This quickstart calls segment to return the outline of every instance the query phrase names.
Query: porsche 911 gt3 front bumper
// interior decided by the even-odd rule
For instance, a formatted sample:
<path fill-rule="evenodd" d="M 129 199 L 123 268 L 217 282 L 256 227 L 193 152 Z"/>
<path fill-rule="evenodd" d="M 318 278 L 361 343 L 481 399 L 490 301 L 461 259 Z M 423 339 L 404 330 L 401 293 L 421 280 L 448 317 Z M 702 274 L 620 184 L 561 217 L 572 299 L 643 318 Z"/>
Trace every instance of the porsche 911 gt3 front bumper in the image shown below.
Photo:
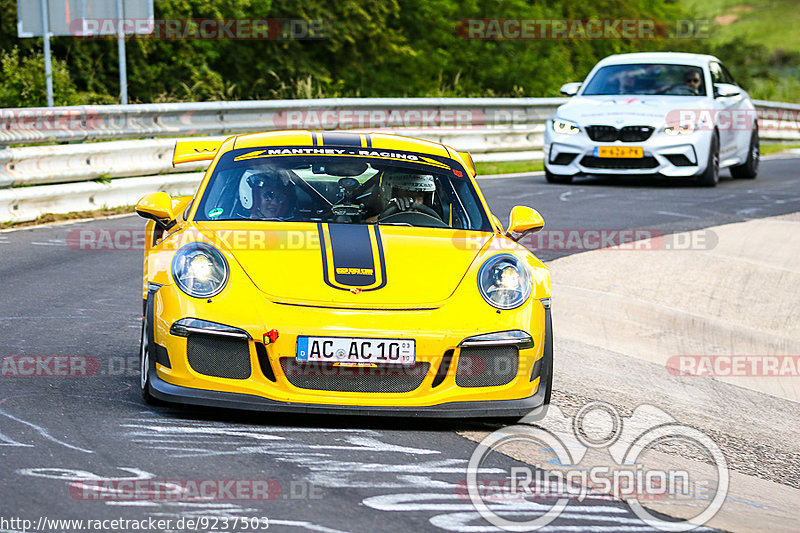
<path fill-rule="evenodd" d="M 150 393 L 158 399 L 177 403 L 271 411 L 441 417 L 481 416 L 486 417 L 522 416 L 548 403 L 552 371 L 552 336 L 549 303 L 531 299 L 522 309 L 500 314 L 487 306 L 486 313 L 475 313 L 471 319 L 464 317 L 456 301 L 436 309 L 361 312 L 354 310 L 281 305 L 266 301 L 248 310 L 248 316 L 281 317 L 272 322 L 280 333 L 274 343 L 263 337 L 270 326 L 243 322 L 231 327 L 207 311 L 214 307 L 203 303 L 191 310 L 205 319 L 185 319 L 187 309 L 178 304 L 187 302 L 171 286 L 152 291 L 149 323 L 153 325 L 154 352 L 150 378 Z M 295 358 L 298 335 L 329 335 L 335 332 L 350 337 L 394 337 L 415 339 L 418 347 L 415 365 L 342 366 L 335 363 L 302 363 Z M 474 337 L 511 329 L 520 333 L 519 339 Z"/>

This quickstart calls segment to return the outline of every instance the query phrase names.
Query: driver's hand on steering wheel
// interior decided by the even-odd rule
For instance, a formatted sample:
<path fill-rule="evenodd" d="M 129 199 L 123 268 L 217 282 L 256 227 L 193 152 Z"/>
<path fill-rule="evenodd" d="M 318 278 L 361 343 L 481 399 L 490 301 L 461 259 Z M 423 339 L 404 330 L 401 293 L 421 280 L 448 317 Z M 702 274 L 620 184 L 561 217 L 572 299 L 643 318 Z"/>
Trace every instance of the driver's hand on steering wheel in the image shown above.
<path fill-rule="evenodd" d="M 393 203 L 397 206 L 400 211 L 406 211 L 410 210 L 415 202 L 414 198 L 408 197 L 399 197 L 390 199 L 390 204 Z"/>

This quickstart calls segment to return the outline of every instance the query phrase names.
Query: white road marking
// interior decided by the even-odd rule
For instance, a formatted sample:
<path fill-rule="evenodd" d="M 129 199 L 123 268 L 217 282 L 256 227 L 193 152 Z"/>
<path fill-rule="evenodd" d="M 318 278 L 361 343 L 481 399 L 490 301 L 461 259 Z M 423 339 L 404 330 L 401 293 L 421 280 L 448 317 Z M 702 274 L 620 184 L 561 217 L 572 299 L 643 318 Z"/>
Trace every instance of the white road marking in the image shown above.
<path fill-rule="evenodd" d="M 20 443 L 16 441 L 1 433 L 0 434 L 0 446 L 6 446 L 29 447 L 35 447 L 31 444 L 26 444 Z"/>
<path fill-rule="evenodd" d="M 69 481 L 108 480 L 136 480 L 153 479 L 155 475 L 137 468 L 125 467 L 118 467 L 120 470 L 130 472 L 133 476 L 117 477 L 100 476 L 92 472 L 82 470 L 68 469 L 57 467 L 43 467 L 39 468 L 18 469 L 16 473 L 33 477 Z"/>
<path fill-rule="evenodd" d="M 278 520 L 270 519 L 269 522 L 270 528 L 274 525 L 280 525 L 292 527 L 300 527 L 310 531 L 318 531 L 324 533 L 349 533 L 349 532 L 318 525 L 307 521 L 285 520 Z"/>
<path fill-rule="evenodd" d="M 559 197 L 560 201 L 566 202 L 569 201 L 568 198 L 571 194 L 572 196 L 573 191 L 569 191 L 562 193 Z"/>
<path fill-rule="evenodd" d="M 67 245 L 64 239 L 50 239 L 46 242 L 36 241 L 31 242 L 32 245 L 49 246 L 67 246 Z"/>
<path fill-rule="evenodd" d="M 578 532 L 597 533 L 606 532 L 610 533 L 623 532 L 652 532 L 653 528 L 644 524 L 637 518 L 626 519 L 615 517 L 607 517 L 594 514 L 569 516 L 564 512 L 561 516 L 583 520 L 590 519 L 596 521 L 616 522 L 612 525 L 604 526 L 585 524 L 560 526 L 551 524 L 539 530 L 543 532 Z M 500 530 L 494 526 L 486 525 L 479 513 L 473 511 L 469 512 L 452 513 L 434 516 L 428 521 L 433 525 L 442 529 L 463 533 L 472 533 L 495 532 Z M 507 510 L 499 513 L 503 517 L 515 516 L 520 517 L 521 521 L 525 519 L 533 519 L 543 513 L 535 514 L 522 511 Z M 474 521 L 484 522 L 480 525 L 469 525 Z M 638 524 L 640 525 L 622 525 L 626 523 Z"/>
<path fill-rule="evenodd" d="M 688 215 L 680 213 L 673 212 L 667 211 L 657 211 L 658 214 L 666 215 L 670 216 L 681 217 L 685 218 L 696 219 L 700 218 L 700 217 L 692 215 Z"/>
<path fill-rule="evenodd" d="M 74 450 L 86 453 L 94 453 L 94 451 L 78 447 L 60 440 L 50 435 L 48 431 L 37 425 L 14 416 L 0 409 L 0 414 L 10 419 L 32 428 L 44 438 L 53 442 Z"/>
<path fill-rule="evenodd" d="M 439 513 L 429 520 L 433 527 L 453 531 L 498 531 L 483 522 L 470 501 L 457 491 L 466 476 L 468 459 L 446 458 L 417 461 L 409 458 L 442 454 L 438 450 L 406 446 L 386 441 L 391 437 L 372 430 L 352 430 L 326 429 L 329 444 L 307 444 L 293 437 L 291 431 L 317 433 L 319 429 L 252 426 L 229 426 L 222 423 L 207 423 L 200 425 L 195 421 L 180 422 L 173 420 L 151 421 L 146 416 L 122 425 L 130 430 L 124 437 L 142 441 L 151 440 L 170 457 L 199 457 L 255 454 L 271 457 L 274 461 L 288 463 L 309 471 L 305 478 L 310 485 L 329 489 L 352 488 L 382 491 L 408 491 L 400 494 L 380 494 L 364 498 L 361 503 L 375 510 L 390 512 L 414 511 Z M 628 524 L 641 524 L 630 531 L 647 531 L 646 527 L 624 507 L 589 505 L 585 503 L 567 507 L 563 517 L 578 523 L 576 531 L 626 531 Z M 540 516 L 550 508 L 547 504 L 531 502 L 505 502 L 489 504 L 499 513 Z M 304 521 L 281 521 L 270 519 L 270 525 L 294 526 L 313 531 L 339 531 Z M 482 474 L 506 474 L 503 468 L 480 468 Z M 336 457 L 328 451 L 343 451 L 346 455 Z M 187 446 L 181 446 L 170 438 L 175 437 Z M 608 495 L 602 495 L 602 500 L 609 501 Z"/>

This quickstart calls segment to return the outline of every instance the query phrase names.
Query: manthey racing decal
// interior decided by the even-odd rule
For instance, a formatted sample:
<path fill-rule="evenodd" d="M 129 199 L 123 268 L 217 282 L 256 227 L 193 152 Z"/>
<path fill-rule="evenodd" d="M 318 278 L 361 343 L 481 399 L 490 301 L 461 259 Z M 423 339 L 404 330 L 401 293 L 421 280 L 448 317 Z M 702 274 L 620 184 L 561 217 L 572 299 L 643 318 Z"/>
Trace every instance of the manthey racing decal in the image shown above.
<path fill-rule="evenodd" d="M 377 290 L 386 285 L 386 271 L 384 253 L 379 230 L 377 225 L 330 224 L 319 223 L 318 227 L 323 267 L 323 276 L 326 284 L 336 289 L 349 291 L 354 293 Z"/>
<path fill-rule="evenodd" d="M 317 139 L 317 144 L 312 147 L 274 147 L 252 150 L 235 157 L 234 161 L 241 161 L 274 157 L 296 156 L 300 155 L 307 156 L 338 156 L 352 158 L 373 158 L 418 163 L 444 169 L 449 169 L 453 166 L 442 161 L 447 159 L 420 153 L 383 149 L 379 150 L 369 147 L 371 143 L 366 135 L 353 135 L 352 146 L 341 146 L 342 140 L 338 138 L 345 134 L 337 134 L 337 140 L 338 146 L 331 147 L 319 144 L 318 140 L 327 134 L 318 134 L 313 138 Z"/>

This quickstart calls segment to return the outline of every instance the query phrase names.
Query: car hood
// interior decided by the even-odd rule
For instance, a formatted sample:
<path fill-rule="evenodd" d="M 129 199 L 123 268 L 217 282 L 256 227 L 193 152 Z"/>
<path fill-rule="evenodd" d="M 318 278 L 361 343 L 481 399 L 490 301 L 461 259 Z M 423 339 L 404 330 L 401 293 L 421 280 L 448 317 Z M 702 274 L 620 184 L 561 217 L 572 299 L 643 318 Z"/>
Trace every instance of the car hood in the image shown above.
<path fill-rule="evenodd" d="M 559 107 L 555 116 L 564 119 L 573 121 L 581 125 L 609 125 L 617 127 L 628 125 L 649 125 L 657 128 L 665 124 L 667 118 L 683 110 L 701 110 L 710 108 L 711 104 L 709 99 L 705 97 L 648 95 L 615 95 L 613 96 L 600 96 L 574 97 L 568 102 Z"/>
<path fill-rule="evenodd" d="M 289 303 L 349 307 L 388 308 L 435 307 L 452 295 L 480 251 L 492 237 L 492 233 L 445 229 L 343 224 L 281 223 L 227 222 L 198 223 L 197 227 L 206 236 L 234 258 L 259 290 L 272 300 Z"/>

